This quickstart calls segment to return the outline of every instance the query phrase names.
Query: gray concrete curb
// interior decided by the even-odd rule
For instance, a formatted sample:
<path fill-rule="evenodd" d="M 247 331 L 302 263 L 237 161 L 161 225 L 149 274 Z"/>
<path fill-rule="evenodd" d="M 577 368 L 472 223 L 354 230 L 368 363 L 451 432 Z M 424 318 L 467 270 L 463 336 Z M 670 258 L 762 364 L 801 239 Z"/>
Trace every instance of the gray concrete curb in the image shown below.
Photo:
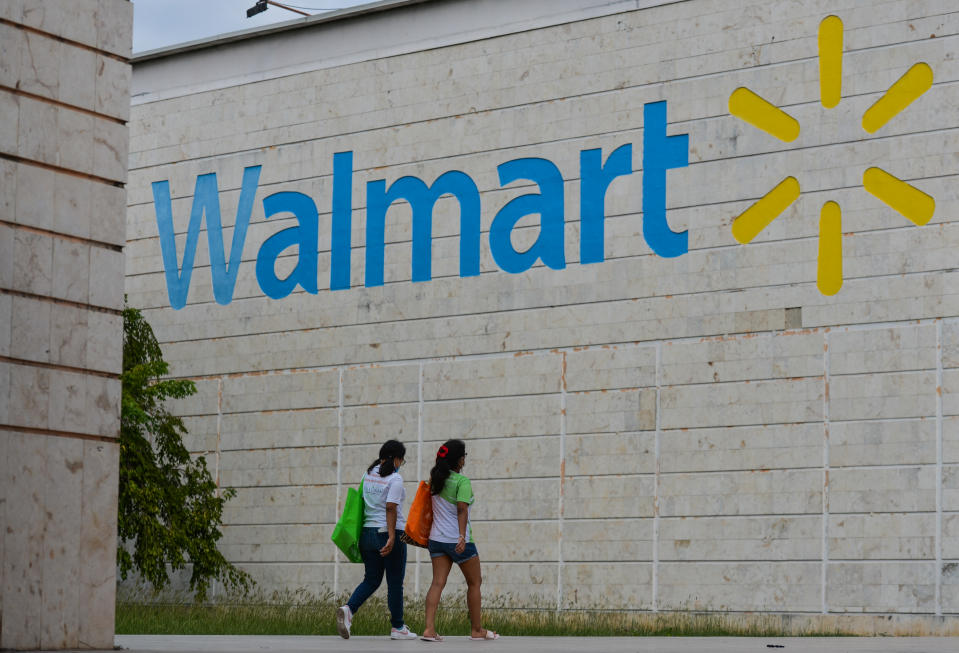
<path fill-rule="evenodd" d="M 435 651 L 441 653 L 486 651 L 500 653 L 582 653 L 586 651 L 599 653 L 797 653 L 952 653 L 959 650 L 959 637 L 875 638 L 747 638 L 725 637 L 708 638 L 692 637 L 581 638 L 567 637 L 504 637 L 494 642 L 473 642 L 464 637 L 449 637 L 442 643 L 428 643 L 420 641 L 392 641 L 385 637 L 356 637 L 346 640 L 334 637 L 282 636 L 172 636 L 118 635 L 115 639 L 117 645 L 134 653 L 254 653 L 267 652 L 290 653 L 315 653 L 319 651 L 341 651 L 355 653 L 371 653 L 405 651 Z"/>

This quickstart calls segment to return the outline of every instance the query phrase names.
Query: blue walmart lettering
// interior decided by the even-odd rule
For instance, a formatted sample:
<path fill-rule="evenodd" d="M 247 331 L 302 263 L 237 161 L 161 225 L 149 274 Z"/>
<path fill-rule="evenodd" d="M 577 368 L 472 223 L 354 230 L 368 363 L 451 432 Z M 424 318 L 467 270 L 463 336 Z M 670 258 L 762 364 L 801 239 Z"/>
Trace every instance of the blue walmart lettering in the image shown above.
<path fill-rule="evenodd" d="M 228 265 L 225 260 L 217 182 L 215 172 L 198 176 L 195 184 L 194 197 L 183 258 L 182 268 L 178 266 L 169 185 L 168 181 L 153 182 L 152 187 L 162 256 L 171 306 L 177 310 L 185 306 L 193 269 L 201 222 L 206 214 L 208 243 L 214 297 L 219 304 L 229 304 L 232 300 L 233 292 L 242 256 L 242 251 L 251 215 L 255 191 L 258 183 L 261 166 L 245 168 Z"/>
<path fill-rule="evenodd" d="M 491 254 L 500 268 L 511 273 L 519 273 L 531 268 L 538 259 L 552 269 L 565 269 L 564 236 L 564 211 L 563 178 L 556 165 L 546 159 L 525 158 L 507 162 L 498 166 L 500 185 L 505 186 L 522 178 L 537 182 L 543 192 L 526 194 L 511 200 L 498 212 L 491 225 L 489 237 Z M 539 213 L 541 217 L 540 233 L 535 243 L 526 252 L 515 252 L 511 242 L 511 231 L 519 220 L 526 215 Z"/>
<path fill-rule="evenodd" d="M 441 175 L 430 185 L 414 176 L 401 177 L 387 187 L 385 179 L 366 183 L 365 286 L 383 286 L 386 221 L 390 206 L 401 199 L 409 203 L 412 213 L 412 282 L 431 280 L 433 208 L 440 197 L 450 194 L 459 203 L 459 273 L 462 278 L 480 274 L 481 200 L 477 186 L 468 174 L 454 169 Z M 232 301 L 262 166 L 251 166 L 244 170 L 229 258 L 225 253 L 216 173 L 197 176 L 182 261 L 178 260 L 169 181 L 156 181 L 152 186 L 162 256 L 170 304 L 175 310 L 186 306 L 202 222 L 205 216 L 214 300 L 224 305 Z M 539 190 L 513 198 L 494 216 L 489 233 L 489 249 L 498 268 L 510 273 L 522 273 L 539 262 L 553 270 L 565 269 L 565 207 L 563 174 L 553 162 L 542 158 L 520 158 L 500 164 L 497 169 L 501 188 L 519 181 L 533 182 Z M 273 299 L 285 298 L 299 286 L 310 294 L 318 293 L 319 214 L 314 200 L 301 192 L 282 191 L 262 199 L 266 219 L 291 213 L 298 223 L 266 238 L 256 255 L 256 279 L 264 294 Z M 666 218 L 667 170 L 688 166 L 688 134 L 668 136 L 665 100 L 644 106 L 642 203 L 644 239 L 656 254 L 672 258 L 688 252 L 688 231 L 672 232 Z M 632 144 L 613 149 L 604 162 L 600 148 L 580 151 L 580 262 L 586 264 L 602 262 L 605 257 L 605 199 L 610 184 L 617 178 L 633 174 Z M 333 173 L 329 284 L 331 291 L 350 288 L 353 152 L 340 152 L 333 155 Z M 539 233 L 534 243 L 522 253 L 514 248 L 510 237 L 517 223 L 527 215 L 539 215 Z M 276 275 L 276 262 L 283 252 L 296 247 L 297 263 L 285 279 Z"/>
<path fill-rule="evenodd" d="M 676 257 L 688 252 L 688 231 L 672 232 L 666 220 L 666 170 L 688 166 L 688 134 L 666 136 L 666 101 L 644 105 L 643 156 L 643 237 L 656 254 L 665 257 Z"/>
<path fill-rule="evenodd" d="M 386 212 L 391 204 L 400 199 L 407 199 L 412 209 L 412 282 L 427 281 L 431 279 L 432 240 L 432 217 L 434 204 L 443 194 L 450 194 L 457 198 L 460 204 L 461 221 L 460 236 L 460 276 L 479 276 L 480 234 L 480 198 L 478 189 L 472 179 L 464 173 L 457 171 L 449 171 L 440 176 L 430 188 L 419 178 L 409 176 L 400 178 L 386 190 L 384 179 L 367 183 L 366 287 L 383 285 Z"/>

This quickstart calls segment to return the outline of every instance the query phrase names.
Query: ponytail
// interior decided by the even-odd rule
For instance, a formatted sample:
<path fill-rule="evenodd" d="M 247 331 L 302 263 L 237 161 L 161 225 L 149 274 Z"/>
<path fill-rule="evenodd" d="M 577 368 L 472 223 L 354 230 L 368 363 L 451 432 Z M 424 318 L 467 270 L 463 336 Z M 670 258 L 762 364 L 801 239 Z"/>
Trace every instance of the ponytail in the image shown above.
<path fill-rule="evenodd" d="M 384 461 L 379 460 L 381 459 L 374 460 L 368 469 L 368 473 L 378 466 L 379 466 L 379 474 L 382 478 L 388 476 L 395 471 L 394 463 L 392 458 L 388 458 Z"/>
<path fill-rule="evenodd" d="M 379 465 L 379 475 L 385 478 L 396 471 L 394 463 L 394 458 L 405 458 L 406 449 L 402 443 L 396 440 L 389 440 L 380 447 L 379 456 L 368 468 L 367 473 L 371 473 Z"/>
<path fill-rule="evenodd" d="M 439 449 L 437 453 L 435 465 L 431 470 L 430 475 L 430 489 L 431 495 L 436 495 L 441 492 L 454 467 L 465 454 L 465 445 L 463 441 L 458 439 L 451 439 L 444 443 Z"/>

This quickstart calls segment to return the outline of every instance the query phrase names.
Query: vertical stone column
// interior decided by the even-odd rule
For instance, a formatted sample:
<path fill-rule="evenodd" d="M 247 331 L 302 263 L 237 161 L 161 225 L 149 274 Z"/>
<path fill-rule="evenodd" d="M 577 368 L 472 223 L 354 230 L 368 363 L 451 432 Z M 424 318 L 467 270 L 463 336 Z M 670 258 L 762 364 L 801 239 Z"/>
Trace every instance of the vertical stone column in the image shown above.
<path fill-rule="evenodd" d="M 113 648 L 118 454 L 126 193 L 132 5 L 126 0 L 0 0 L 0 371 L 0 649 Z"/>

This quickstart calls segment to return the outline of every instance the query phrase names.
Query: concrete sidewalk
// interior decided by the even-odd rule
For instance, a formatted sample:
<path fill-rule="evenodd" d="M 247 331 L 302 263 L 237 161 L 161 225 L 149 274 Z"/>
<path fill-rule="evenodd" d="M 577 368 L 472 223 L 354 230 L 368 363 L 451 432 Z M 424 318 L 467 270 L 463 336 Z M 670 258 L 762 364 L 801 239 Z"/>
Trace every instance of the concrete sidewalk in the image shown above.
<path fill-rule="evenodd" d="M 252 653 L 256 652 L 299 653 L 334 652 L 367 653 L 421 651 L 435 651 L 444 653 L 486 651 L 501 653 L 770 653 L 781 651 L 785 653 L 953 653 L 959 651 L 959 638 L 737 638 L 731 637 L 697 638 L 639 637 L 634 638 L 504 637 L 494 642 L 473 642 L 464 637 L 448 637 L 444 643 L 428 643 L 420 641 L 392 641 L 385 637 L 356 637 L 346 640 L 334 637 L 290 636 L 168 636 L 118 635 L 115 639 L 116 645 L 135 653 Z"/>

